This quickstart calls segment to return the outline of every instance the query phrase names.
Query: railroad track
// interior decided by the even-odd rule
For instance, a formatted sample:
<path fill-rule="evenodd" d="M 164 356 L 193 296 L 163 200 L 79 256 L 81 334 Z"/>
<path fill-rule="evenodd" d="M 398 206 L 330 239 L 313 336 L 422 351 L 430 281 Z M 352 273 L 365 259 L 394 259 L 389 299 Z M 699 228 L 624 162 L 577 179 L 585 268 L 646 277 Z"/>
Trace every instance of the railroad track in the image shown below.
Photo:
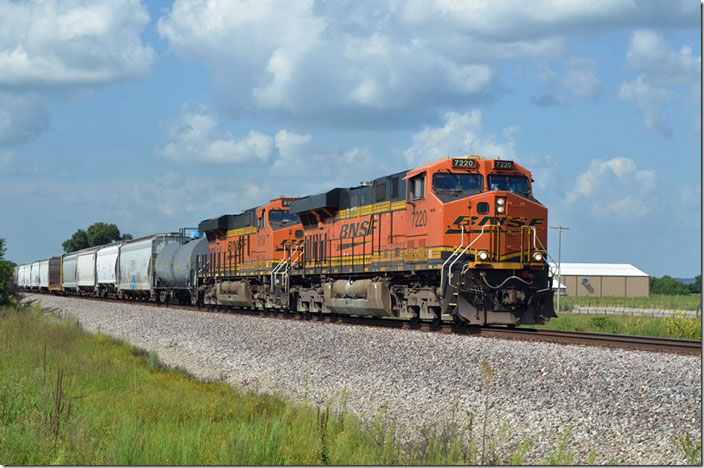
<path fill-rule="evenodd" d="M 437 323 L 423 321 L 415 323 L 404 320 L 389 318 L 377 318 L 350 316 L 310 315 L 268 311 L 236 309 L 199 309 L 192 305 L 173 304 L 169 306 L 147 302 L 133 301 L 134 304 L 172 309 L 193 310 L 210 313 L 236 313 L 244 315 L 269 317 L 288 320 L 306 320 L 354 325 L 415 330 L 430 332 L 449 333 L 510 340 L 547 342 L 563 344 L 596 346 L 688 355 L 701 355 L 702 341 L 669 338 L 571 331 L 527 328 L 508 328 L 493 326 L 484 327 L 452 324 L 447 322 Z M 115 298 L 102 298 L 69 296 L 76 299 L 91 300 L 97 302 L 111 302 L 126 303 Z M 50 294 L 33 292 L 33 294 Z"/>

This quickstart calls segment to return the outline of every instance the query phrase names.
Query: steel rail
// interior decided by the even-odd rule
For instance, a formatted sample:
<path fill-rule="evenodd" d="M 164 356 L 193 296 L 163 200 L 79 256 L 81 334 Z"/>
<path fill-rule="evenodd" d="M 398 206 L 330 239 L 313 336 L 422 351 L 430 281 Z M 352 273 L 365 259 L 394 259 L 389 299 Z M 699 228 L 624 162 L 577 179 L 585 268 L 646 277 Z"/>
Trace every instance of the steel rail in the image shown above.
<path fill-rule="evenodd" d="M 173 304 L 168 305 L 145 301 L 126 301 L 115 298 L 100 298 L 88 296 L 58 296 L 100 302 L 110 302 L 125 303 L 160 308 L 176 309 L 212 313 L 234 313 L 242 315 L 281 319 L 337 323 L 349 325 L 393 328 L 432 332 L 521 341 L 547 342 L 565 345 L 582 345 L 689 355 L 701 355 L 702 341 L 671 338 L 572 331 L 529 328 L 513 328 L 494 326 L 478 326 L 445 322 L 438 324 L 431 321 L 421 321 L 416 323 L 403 319 L 337 315 L 331 314 L 315 314 L 295 313 L 273 310 L 255 310 L 220 307 L 204 307 L 200 309 L 193 305 Z M 53 294 L 33 291 L 28 294 L 53 295 Z"/>

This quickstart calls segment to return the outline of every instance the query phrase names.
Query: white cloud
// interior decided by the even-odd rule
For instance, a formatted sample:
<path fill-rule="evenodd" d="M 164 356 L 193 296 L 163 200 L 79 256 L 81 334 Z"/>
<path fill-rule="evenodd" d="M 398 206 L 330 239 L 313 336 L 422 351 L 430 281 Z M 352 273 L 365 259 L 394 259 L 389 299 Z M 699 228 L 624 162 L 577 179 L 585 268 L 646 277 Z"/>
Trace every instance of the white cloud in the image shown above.
<path fill-rule="evenodd" d="M 625 82 L 621 84 L 618 95 L 621 99 L 633 102 L 644 118 L 645 126 L 650 130 L 659 132 L 666 136 L 671 135 L 671 130 L 662 122 L 661 113 L 664 107 L 674 99 L 674 94 L 670 91 L 666 89 L 653 86 L 647 83 L 646 79 L 641 75 L 635 81 Z"/>
<path fill-rule="evenodd" d="M 89 1 L 67 0 L 48 2 L 0 2 L 0 15 L 3 19 L 3 27 L 0 31 L 0 86 L 9 89 L 40 89 L 60 87 L 104 85 L 119 80 L 142 77 L 149 73 L 155 56 L 153 49 L 143 44 L 139 36 L 149 21 L 148 12 L 139 0 Z"/>
<path fill-rule="evenodd" d="M 158 22 L 158 31 L 176 54 L 206 66 L 224 107 L 234 115 L 255 111 L 275 119 L 302 118 L 331 125 L 339 124 L 376 127 L 381 123 L 395 125 L 428 120 L 439 110 L 485 102 L 506 91 L 499 82 L 495 62 L 526 60 L 547 61 L 563 57 L 569 49 L 569 37 L 580 33 L 612 30 L 626 26 L 697 27 L 698 8 L 689 2 L 655 1 L 634 3 L 630 0 L 592 2 L 541 0 L 531 2 L 419 0 L 412 1 L 380 0 L 371 5 L 356 1 L 315 1 L 177 0 Z M 600 84 L 590 69 L 575 69 L 565 78 L 576 95 L 594 97 L 600 92 Z"/>
<path fill-rule="evenodd" d="M 563 86 L 571 90 L 576 97 L 585 98 L 596 98 L 601 95 L 603 88 L 600 80 L 595 76 L 594 71 L 596 63 L 592 60 L 580 59 L 574 58 L 569 61 L 568 70 L 562 81 Z"/>
<path fill-rule="evenodd" d="M 13 146 L 24 142 L 36 136 L 47 128 L 49 124 L 49 119 L 45 104 L 37 95 L 29 93 L 17 94 L 0 92 L 0 146 Z"/>
<path fill-rule="evenodd" d="M 480 110 L 475 109 L 465 113 L 447 112 L 444 117 L 445 121 L 444 126 L 436 128 L 427 127 L 412 136 L 413 145 L 404 151 L 404 155 L 408 164 L 413 166 L 448 156 L 471 154 L 477 154 L 489 157 L 498 156 L 504 158 L 515 158 L 515 146 L 511 134 L 515 132 L 516 127 L 511 127 L 504 132 L 505 142 L 500 141 L 494 134 L 483 134 L 482 114 Z"/>
<path fill-rule="evenodd" d="M 653 195 L 656 185 L 656 175 L 653 170 L 639 169 L 632 159 L 624 157 L 619 157 L 605 161 L 601 159 L 593 159 L 588 170 L 578 175 L 575 181 L 573 189 L 567 194 L 566 203 L 573 206 L 586 206 L 591 214 L 598 217 L 605 217 L 625 219 L 630 219 L 644 216 L 650 212 L 655 201 Z"/>
<path fill-rule="evenodd" d="M 692 48 L 686 45 L 681 47 L 679 52 L 667 46 L 662 34 L 646 30 L 637 30 L 632 34 L 629 48 L 627 52 L 627 64 L 645 73 L 650 81 L 655 84 L 686 84 L 699 83 L 701 76 L 701 57 L 695 57 L 692 53 Z"/>
<path fill-rule="evenodd" d="M 148 207 L 152 210 L 156 210 L 165 217 L 181 217 L 185 214 L 192 219 L 191 223 L 197 223 L 209 213 L 231 213 L 247 209 L 260 201 L 261 189 L 255 184 L 244 182 L 233 184 L 229 180 L 193 177 L 186 177 L 176 172 L 170 172 L 149 182 L 133 182 L 130 196 L 131 200 L 141 206 Z M 203 208 L 207 206 L 207 213 Z"/>
<path fill-rule="evenodd" d="M 692 52 L 692 48 L 686 45 L 682 46 L 679 51 L 669 47 L 661 33 L 647 30 L 637 30 L 632 33 L 629 48 L 626 55 L 627 64 L 640 72 L 636 80 L 622 83 L 619 90 L 619 98 L 633 102 L 643 116 L 646 128 L 653 131 L 657 131 L 666 136 L 670 136 L 673 132 L 662 121 L 661 115 L 664 108 L 677 97 L 672 86 L 685 85 L 689 87 L 689 103 L 698 105 L 700 101 L 701 65 L 701 57 L 695 57 Z"/>
<path fill-rule="evenodd" d="M 492 1 L 474 2 L 443 0 L 411 0 L 403 3 L 402 14 L 407 22 L 420 27 L 437 24 L 449 24 L 450 28 L 469 31 L 482 36 L 499 40 L 510 40 L 519 37 L 541 37 L 570 32 L 582 32 L 604 30 L 630 24 L 657 24 L 674 27 L 688 26 L 693 27 L 698 24 L 697 16 L 699 12 L 699 6 L 685 0 L 676 1 L 666 0 L 643 2 L 635 2 L 628 0 L 604 0 L 585 2 L 578 0 L 540 0 L 528 2 L 518 1 Z"/>
<path fill-rule="evenodd" d="M 164 159 L 179 163 L 196 163 L 227 164 L 264 163 L 271 157 L 274 147 L 274 141 L 272 137 L 254 130 L 250 130 L 246 137 L 235 138 L 228 132 L 219 129 L 219 121 L 205 106 L 192 109 L 188 106 L 184 106 L 180 115 L 175 123 L 171 125 L 169 132 L 172 141 L 162 148 L 155 150 L 157 154 Z"/>

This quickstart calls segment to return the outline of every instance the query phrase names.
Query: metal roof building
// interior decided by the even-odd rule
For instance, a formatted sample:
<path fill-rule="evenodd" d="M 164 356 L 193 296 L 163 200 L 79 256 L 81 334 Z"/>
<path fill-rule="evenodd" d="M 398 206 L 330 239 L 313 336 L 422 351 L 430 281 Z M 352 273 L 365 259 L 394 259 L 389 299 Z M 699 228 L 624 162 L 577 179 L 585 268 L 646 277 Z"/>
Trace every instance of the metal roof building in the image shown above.
<path fill-rule="evenodd" d="M 633 297 L 649 296 L 649 275 L 630 264 L 579 263 L 563 263 L 561 265 L 561 283 L 566 285 L 566 296 L 593 296 L 600 297 L 604 296 Z M 553 276 L 557 277 L 557 267 L 556 263 L 551 263 L 550 268 Z"/>

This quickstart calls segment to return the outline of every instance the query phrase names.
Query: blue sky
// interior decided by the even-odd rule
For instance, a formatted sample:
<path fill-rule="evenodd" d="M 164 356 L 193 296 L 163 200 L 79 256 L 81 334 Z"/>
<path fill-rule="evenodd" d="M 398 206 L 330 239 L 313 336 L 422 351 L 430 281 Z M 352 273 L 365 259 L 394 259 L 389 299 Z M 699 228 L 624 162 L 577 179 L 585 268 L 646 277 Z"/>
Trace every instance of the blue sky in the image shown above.
<path fill-rule="evenodd" d="M 113 222 L 136 237 L 195 225 L 203 219 L 256 206 L 280 195 L 301 196 L 336 186 L 347 186 L 449 155 L 476 154 L 515 160 L 533 171 L 535 196 L 549 207 L 549 222 L 571 227 L 563 236 L 563 262 L 631 263 L 652 275 L 693 276 L 701 272 L 701 5 L 694 1 L 430 1 L 165 1 L 142 2 L 138 0 L 14 2 L 0 1 L 0 225 L 0 237 L 6 238 L 9 258 L 20 263 L 61 253 L 61 242 L 96 221 Z M 556 258 L 557 237 L 551 233 L 549 251 Z"/>

